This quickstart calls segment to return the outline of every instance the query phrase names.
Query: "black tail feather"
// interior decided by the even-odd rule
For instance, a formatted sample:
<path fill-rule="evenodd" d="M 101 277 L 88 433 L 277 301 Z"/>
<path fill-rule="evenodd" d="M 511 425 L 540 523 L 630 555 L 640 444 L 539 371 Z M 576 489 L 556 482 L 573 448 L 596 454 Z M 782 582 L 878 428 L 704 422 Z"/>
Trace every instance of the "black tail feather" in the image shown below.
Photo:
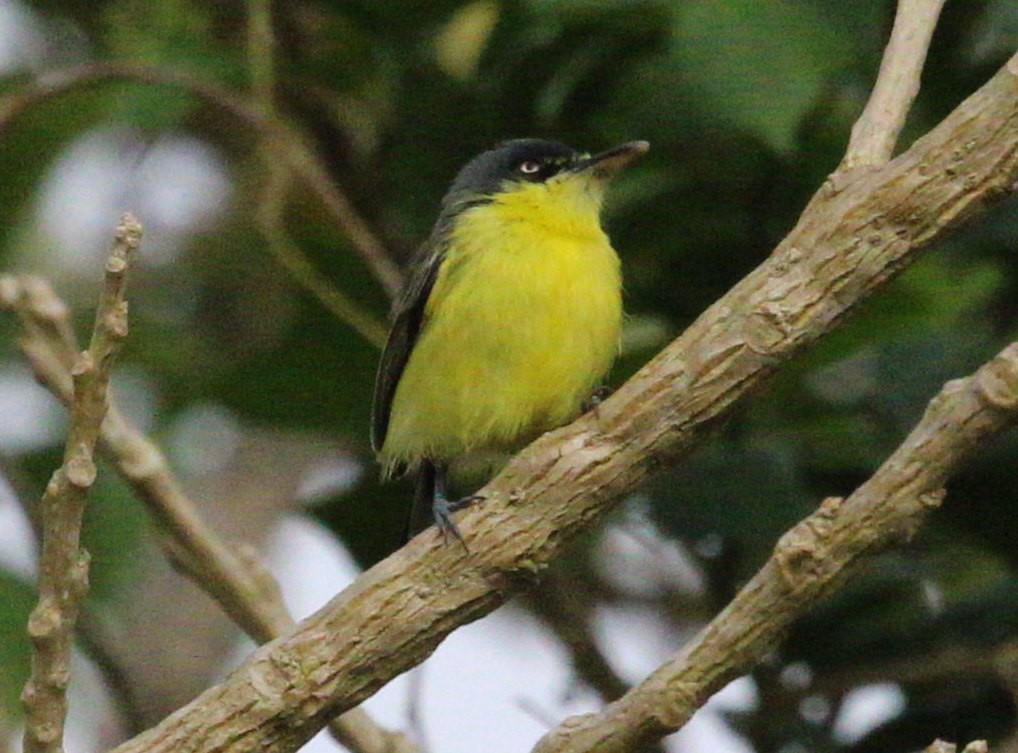
<path fill-rule="evenodd" d="M 407 521 L 404 537 L 404 543 L 420 532 L 434 523 L 433 508 L 436 478 L 436 467 L 430 460 L 424 460 L 421 464 L 416 475 L 414 493 Z"/>

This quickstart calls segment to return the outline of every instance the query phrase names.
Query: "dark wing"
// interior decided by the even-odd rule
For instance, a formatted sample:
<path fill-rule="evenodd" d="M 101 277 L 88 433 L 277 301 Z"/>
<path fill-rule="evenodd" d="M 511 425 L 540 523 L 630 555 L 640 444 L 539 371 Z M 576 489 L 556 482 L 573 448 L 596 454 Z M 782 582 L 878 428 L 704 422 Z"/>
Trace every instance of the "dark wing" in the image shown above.
<path fill-rule="evenodd" d="M 404 290 L 394 308 L 394 321 L 377 372 L 373 398 L 372 415 L 372 445 L 376 452 L 381 449 L 387 433 L 394 393 L 422 327 L 425 308 L 444 256 L 444 233 L 436 232 L 422 247 L 412 268 Z"/>

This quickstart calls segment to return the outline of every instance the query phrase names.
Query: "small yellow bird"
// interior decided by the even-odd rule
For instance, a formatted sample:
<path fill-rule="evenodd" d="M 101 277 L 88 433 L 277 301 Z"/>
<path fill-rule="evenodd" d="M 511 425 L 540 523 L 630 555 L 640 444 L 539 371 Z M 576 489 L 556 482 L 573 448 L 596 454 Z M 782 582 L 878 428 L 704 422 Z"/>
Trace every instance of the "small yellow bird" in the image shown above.
<path fill-rule="evenodd" d="M 607 372 L 619 349 L 622 309 L 620 262 L 600 224 L 600 212 L 609 180 L 650 148 L 646 141 L 633 141 L 590 157 L 555 141 L 523 139 L 506 142 L 476 157 L 461 170 L 442 203 L 442 210 L 430 236 L 416 254 L 404 291 L 396 303 L 392 328 L 378 368 L 373 403 L 372 442 L 387 477 L 404 470 L 419 473 L 407 536 L 435 522 L 442 532 L 461 537 L 450 514 L 476 498 L 447 499 L 447 478 L 466 479 L 522 447 L 542 433 L 574 419 Z"/>

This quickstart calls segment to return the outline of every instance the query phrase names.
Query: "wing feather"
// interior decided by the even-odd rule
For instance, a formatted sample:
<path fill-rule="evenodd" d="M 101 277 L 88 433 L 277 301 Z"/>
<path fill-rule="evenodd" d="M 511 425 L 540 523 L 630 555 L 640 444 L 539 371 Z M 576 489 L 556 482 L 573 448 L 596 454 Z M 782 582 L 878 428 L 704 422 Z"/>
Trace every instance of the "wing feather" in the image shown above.
<path fill-rule="evenodd" d="M 436 231 L 418 252 L 403 292 L 394 307 L 393 324 L 377 370 L 372 407 L 372 445 L 375 451 L 379 451 L 384 443 L 390 419 L 393 397 L 410 355 L 424 325 L 425 309 L 444 257 L 445 233 Z"/>

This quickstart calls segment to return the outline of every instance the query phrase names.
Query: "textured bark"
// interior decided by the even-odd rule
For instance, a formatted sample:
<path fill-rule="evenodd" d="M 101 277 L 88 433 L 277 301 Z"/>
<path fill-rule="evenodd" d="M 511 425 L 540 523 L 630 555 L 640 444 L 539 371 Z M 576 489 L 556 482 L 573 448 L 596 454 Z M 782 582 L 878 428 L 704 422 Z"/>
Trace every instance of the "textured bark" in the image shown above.
<path fill-rule="evenodd" d="M 242 667 L 156 727 L 115 749 L 119 753 L 174 751 L 293 751 L 313 735 L 331 715 L 353 707 L 394 677 L 422 661 L 450 631 L 489 612 L 528 584 L 574 535 L 608 512 L 620 496 L 657 468 L 688 452 L 746 395 L 763 384 L 781 364 L 831 329 L 846 313 L 916 257 L 919 251 L 997 198 L 1014 191 L 1018 173 L 1018 55 L 939 126 L 891 163 L 839 174 L 821 189 L 789 236 L 762 265 L 729 292 L 594 413 L 535 442 L 483 491 L 488 500 L 461 516 L 459 524 L 472 551 L 467 555 L 429 530 L 364 575 L 290 635 L 262 647 Z"/>
<path fill-rule="evenodd" d="M 82 602 L 88 590 L 89 555 L 81 546 L 81 528 L 87 500 L 97 474 L 94 454 L 108 405 L 107 394 L 113 363 L 127 335 L 126 283 L 131 258 L 140 243 L 142 228 L 132 216 L 124 215 L 117 229 L 115 243 L 105 265 L 104 282 L 89 348 L 74 357 L 69 373 L 73 385 L 70 403 L 70 424 L 62 463 L 48 483 L 40 504 L 41 542 L 38 583 L 39 600 L 28 621 L 28 633 L 32 643 L 31 672 L 22 693 L 25 716 L 24 753 L 63 753 L 63 735 L 67 712 L 67 690 L 70 678 L 72 640 Z M 0 302 L 5 307 L 13 304 L 12 298 L 21 292 L 5 282 L 0 288 Z"/>
<path fill-rule="evenodd" d="M 675 656 L 627 694 L 598 712 L 567 720 L 537 745 L 534 753 L 613 753 L 631 750 L 681 728 L 715 692 L 750 669 L 767 652 L 774 649 L 792 622 L 839 584 L 862 559 L 912 536 L 928 510 L 941 504 L 947 479 L 985 440 L 1018 422 L 1018 346 L 1015 342 L 967 379 L 950 381 L 929 406 L 921 422 L 876 473 L 847 499 L 831 498 L 782 537 L 770 559 L 742 589 L 732 602 Z"/>

